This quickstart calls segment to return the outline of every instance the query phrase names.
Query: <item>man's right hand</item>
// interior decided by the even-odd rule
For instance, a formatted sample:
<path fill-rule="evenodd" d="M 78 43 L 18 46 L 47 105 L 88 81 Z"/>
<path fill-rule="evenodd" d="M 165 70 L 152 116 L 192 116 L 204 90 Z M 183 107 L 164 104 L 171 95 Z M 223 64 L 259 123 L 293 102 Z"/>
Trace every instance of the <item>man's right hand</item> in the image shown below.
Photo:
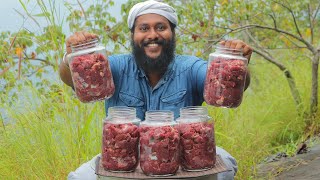
<path fill-rule="evenodd" d="M 66 39 L 66 46 L 67 54 L 69 54 L 72 52 L 71 47 L 73 45 L 75 45 L 87 42 L 95 38 L 99 38 L 98 37 L 96 34 L 85 32 L 77 32 L 75 33 Z M 59 74 L 62 81 L 69 86 L 73 87 L 73 84 L 71 75 L 69 67 L 65 59 L 63 59 L 60 64 L 59 67 Z"/>
<path fill-rule="evenodd" d="M 70 54 L 72 52 L 71 47 L 73 45 L 75 45 L 87 42 L 93 39 L 98 38 L 99 37 L 95 34 L 83 31 L 79 32 L 76 32 L 72 35 L 66 39 L 66 46 L 67 54 Z"/>

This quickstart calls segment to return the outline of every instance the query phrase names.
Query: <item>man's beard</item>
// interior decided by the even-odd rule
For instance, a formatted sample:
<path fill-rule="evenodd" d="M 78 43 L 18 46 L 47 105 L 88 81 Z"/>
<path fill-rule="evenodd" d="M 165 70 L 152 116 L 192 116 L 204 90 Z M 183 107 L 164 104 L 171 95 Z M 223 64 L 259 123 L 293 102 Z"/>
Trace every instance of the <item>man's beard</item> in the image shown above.
<path fill-rule="evenodd" d="M 155 73 L 163 75 L 166 71 L 169 65 L 172 61 L 174 57 L 175 47 L 175 37 L 173 36 L 171 40 L 168 41 L 164 40 L 153 40 L 145 42 L 142 43 L 142 47 L 141 47 L 133 41 L 133 38 L 131 41 L 132 49 L 132 54 L 134 55 L 137 65 L 145 71 L 145 73 Z M 146 55 L 144 48 L 146 46 L 151 43 L 155 43 L 162 46 L 161 54 L 157 57 L 155 58 L 151 58 Z"/>

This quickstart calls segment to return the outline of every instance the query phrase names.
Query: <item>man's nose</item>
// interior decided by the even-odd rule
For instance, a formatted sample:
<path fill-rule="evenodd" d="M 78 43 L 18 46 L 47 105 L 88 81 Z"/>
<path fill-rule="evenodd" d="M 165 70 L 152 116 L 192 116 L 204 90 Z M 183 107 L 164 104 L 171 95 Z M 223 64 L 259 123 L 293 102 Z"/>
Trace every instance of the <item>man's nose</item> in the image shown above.
<path fill-rule="evenodd" d="M 147 39 L 148 37 L 148 40 L 152 40 L 160 38 L 159 37 L 159 36 L 158 32 L 154 29 L 150 29 Z"/>

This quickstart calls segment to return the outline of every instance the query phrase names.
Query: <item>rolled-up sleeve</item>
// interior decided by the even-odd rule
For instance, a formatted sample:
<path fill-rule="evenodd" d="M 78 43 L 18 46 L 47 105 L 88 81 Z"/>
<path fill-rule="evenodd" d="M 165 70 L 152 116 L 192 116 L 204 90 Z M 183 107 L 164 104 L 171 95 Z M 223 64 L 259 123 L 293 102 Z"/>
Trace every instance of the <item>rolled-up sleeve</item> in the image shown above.
<path fill-rule="evenodd" d="M 194 87 L 196 88 L 194 92 L 197 93 L 193 95 L 197 95 L 200 100 L 203 101 L 203 97 L 204 85 L 206 76 L 207 68 L 207 61 L 200 59 L 194 63 L 192 69 L 192 77 L 193 81 L 192 82 Z"/>

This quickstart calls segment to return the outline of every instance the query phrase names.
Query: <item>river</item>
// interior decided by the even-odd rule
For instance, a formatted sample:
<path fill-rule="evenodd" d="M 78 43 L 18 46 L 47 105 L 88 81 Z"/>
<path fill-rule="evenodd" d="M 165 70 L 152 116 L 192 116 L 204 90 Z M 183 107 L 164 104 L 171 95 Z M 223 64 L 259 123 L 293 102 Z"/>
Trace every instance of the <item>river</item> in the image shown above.
<path fill-rule="evenodd" d="M 27 14 L 23 7 L 18 0 L 0 0 L 0 33 L 5 31 L 16 32 L 21 29 L 25 29 L 32 32 L 41 34 L 43 27 L 49 25 L 45 18 L 35 16 L 37 23 L 31 18 Z M 74 9 L 80 9 L 80 7 L 76 0 L 45 0 L 46 6 L 49 7 L 49 2 L 54 3 L 57 11 L 58 12 L 57 17 L 61 18 L 59 22 L 64 22 L 62 25 L 64 34 L 67 36 L 71 35 L 68 25 L 64 20 L 70 12 L 65 6 L 64 3 L 70 3 Z M 26 10 L 33 15 L 40 14 L 41 10 L 37 4 L 37 0 L 21 0 L 25 5 Z M 127 0 L 114 0 L 114 6 L 110 7 L 110 12 L 116 19 L 120 19 L 121 5 L 127 2 Z M 58 73 L 54 72 L 52 68 L 48 66 L 49 70 L 49 74 L 43 74 L 44 78 L 54 82 L 59 80 Z M 0 124 L 2 119 L 5 124 L 9 122 L 10 120 L 7 115 L 7 110 L 0 107 Z M 97 0 L 80 0 L 82 7 L 83 5 L 84 10 L 92 4 L 97 3 Z M 3 91 L 5 80 L 3 77 L 0 77 L 0 91 Z M 35 76 L 31 76 L 31 81 L 40 81 L 42 80 Z M 28 95 L 28 91 L 23 91 L 23 95 L 21 98 L 30 96 Z M 8 97 L 8 101 L 10 101 L 10 94 L 6 94 Z M 22 83 L 23 79 L 16 83 Z M 10 69 L 15 70 L 18 68 L 16 67 Z M 14 89 L 11 93 L 15 91 Z M 36 24 L 40 24 L 40 26 Z"/>
<path fill-rule="evenodd" d="M 18 31 L 21 27 L 29 30 L 33 32 L 38 32 L 39 28 L 35 22 L 29 17 L 27 15 L 22 6 L 18 0 L 0 0 L 0 32 L 5 31 L 9 31 L 14 32 Z M 70 11 L 64 6 L 65 1 L 71 4 L 73 8 L 78 8 L 80 11 L 80 7 L 76 0 L 51 0 L 49 1 L 54 2 L 57 8 L 58 14 L 61 18 L 65 17 L 66 18 Z M 114 0 L 114 6 L 110 7 L 110 13 L 114 15 L 118 20 L 121 16 L 120 15 L 121 9 L 121 5 L 127 2 L 129 0 Z M 40 14 L 41 10 L 38 6 L 36 0 L 31 0 L 28 4 L 26 0 L 22 0 L 22 2 L 26 3 L 26 8 L 32 15 Z M 97 0 L 93 1 L 94 0 L 80 0 L 84 8 L 86 8 L 93 4 L 97 3 Z M 36 17 L 39 24 L 43 25 L 48 24 L 44 18 Z M 64 32 L 67 32 L 66 35 L 70 32 L 67 24 L 63 24 L 63 28 Z M 45 2 L 49 2 L 48 0 L 45 0 Z"/>

